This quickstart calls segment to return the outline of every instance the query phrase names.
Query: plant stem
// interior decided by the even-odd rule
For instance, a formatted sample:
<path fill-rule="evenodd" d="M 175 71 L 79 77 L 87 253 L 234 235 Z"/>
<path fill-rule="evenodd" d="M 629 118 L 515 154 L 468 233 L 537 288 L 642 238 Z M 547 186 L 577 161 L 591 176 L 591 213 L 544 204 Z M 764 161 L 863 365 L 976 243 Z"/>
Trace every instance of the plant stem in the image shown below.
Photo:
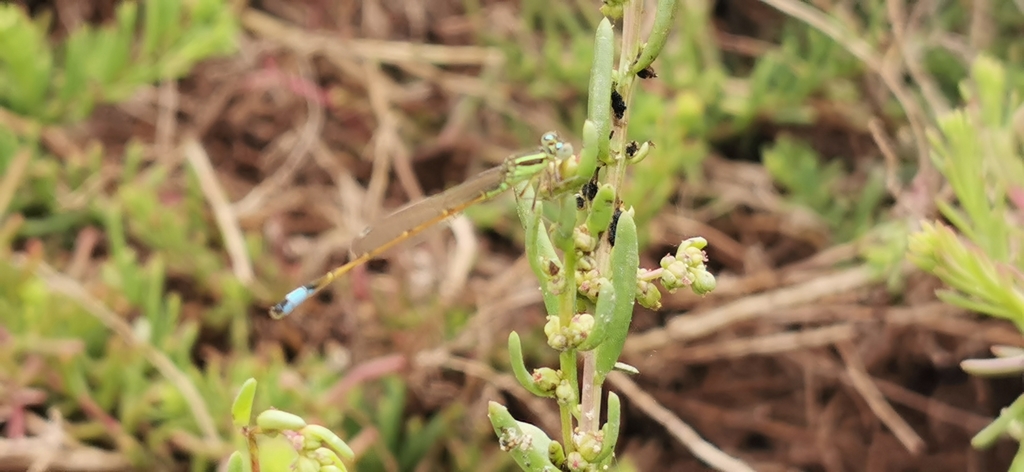
<path fill-rule="evenodd" d="M 574 429 L 572 421 L 572 405 L 559 403 L 562 438 L 563 446 L 566 453 L 572 452 L 575 448 L 572 440 L 572 436 Z M 564 351 L 559 354 L 560 367 L 563 373 L 563 378 L 570 379 L 575 384 L 575 380 L 577 375 L 575 351 Z"/>
<path fill-rule="evenodd" d="M 562 248 L 564 256 L 563 265 L 563 271 L 565 279 L 565 288 L 559 296 L 559 325 L 568 326 L 575 314 L 577 292 L 576 288 L 575 277 L 577 262 L 577 256 L 572 238 L 567 238 L 563 240 Z M 563 374 L 562 378 L 569 381 L 574 392 L 579 392 L 577 369 L 576 351 L 566 351 L 559 354 L 560 368 Z M 563 445 L 567 453 L 574 449 L 571 437 L 574 429 L 572 423 L 572 405 L 560 404 L 560 411 L 563 440 Z"/>
<path fill-rule="evenodd" d="M 584 432 L 593 431 L 597 430 L 599 425 L 601 402 L 601 384 L 596 377 L 594 365 L 596 363 L 594 350 L 586 351 L 581 354 L 584 366 L 582 384 L 580 430 Z"/>
<path fill-rule="evenodd" d="M 625 150 L 629 112 L 629 106 L 635 82 L 635 75 L 629 74 L 630 68 L 640 49 L 640 25 L 643 14 L 645 0 L 631 0 L 624 9 L 623 26 L 618 71 L 621 75 L 613 88 L 618 91 L 627 105 L 625 113 L 621 119 L 613 120 L 610 150 L 616 164 L 609 167 L 608 179 L 614 186 L 618 195 L 623 183 L 626 169 Z M 597 379 L 595 357 L 593 351 L 582 353 L 583 363 L 583 388 L 581 392 L 581 408 L 580 431 L 584 433 L 596 431 L 599 425 L 602 389 L 601 385 L 602 379 Z M 610 264 L 611 246 L 606 238 L 602 238 L 596 251 L 596 258 L 600 274 L 610 274 Z"/>

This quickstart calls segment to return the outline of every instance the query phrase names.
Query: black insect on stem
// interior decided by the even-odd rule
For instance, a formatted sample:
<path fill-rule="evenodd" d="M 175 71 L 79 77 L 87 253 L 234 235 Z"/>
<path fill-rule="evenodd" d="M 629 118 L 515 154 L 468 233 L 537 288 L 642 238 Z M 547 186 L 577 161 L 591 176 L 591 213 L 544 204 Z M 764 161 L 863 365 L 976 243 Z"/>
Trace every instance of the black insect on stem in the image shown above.
<path fill-rule="evenodd" d="M 597 190 L 597 184 L 592 180 L 583 185 L 580 190 L 580 194 L 579 195 L 585 204 L 592 202 L 596 194 Z"/>
<path fill-rule="evenodd" d="M 655 71 L 651 65 L 640 71 L 636 74 L 639 78 L 643 79 L 656 78 L 658 77 Z"/>
<path fill-rule="evenodd" d="M 639 148 L 639 144 L 634 140 L 628 143 L 625 149 L 626 154 L 628 158 L 632 158 L 635 155 Z"/>
<path fill-rule="evenodd" d="M 615 243 L 617 224 L 622 212 L 621 206 L 617 206 L 615 210 L 610 224 L 607 233 L 610 246 L 614 247 Z"/>
<path fill-rule="evenodd" d="M 599 188 L 598 180 L 599 176 L 600 168 L 594 170 L 595 171 L 591 179 L 581 187 L 580 193 L 576 195 L 577 204 L 577 208 L 582 211 L 585 208 L 586 204 L 593 201 Z"/>
<path fill-rule="evenodd" d="M 599 187 L 598 183 L 600 168 L 596 169 L 589 182 L 583 186 L 582 190 L 588 202 L 589 201 L 593 201 L 598 191 Z"/>
<path fill-rule="evenodd" d="M 614 115 L 617 120 L 621 120 L 623 118 L 627 108 L 626 104 L 621 94 L 617 91 L 613 89 L 611 97 L 611 104 Z"/>

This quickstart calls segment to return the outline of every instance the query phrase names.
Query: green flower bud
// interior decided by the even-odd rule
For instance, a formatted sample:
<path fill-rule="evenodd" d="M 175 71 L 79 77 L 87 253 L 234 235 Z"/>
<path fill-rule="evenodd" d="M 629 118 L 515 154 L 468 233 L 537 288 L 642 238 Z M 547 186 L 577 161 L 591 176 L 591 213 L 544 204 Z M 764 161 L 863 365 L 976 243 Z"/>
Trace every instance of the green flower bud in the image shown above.
<path fill-rule="evenodd" d="M 592 236 L 586 229 L 584 226 L 578 226 L 574 228 L 573 235 L 573 239 L 575 248 L 585 253 L 593 252 L 597 245 L 597 239 Z"/>
<path fill-rule="evenodd" d="M 544 327 L 544 332 L 547 337 L 550 337 L 554 335 L 559 333 L 561 328 L 559 318 L 553 315 L 549 315 L 547 318 L 547 321 Z"/>
<path fill-rule="evenodd" d="M 595 431 L 573 435 L 573 442 L 583 458 L 589 462 L 594 461 L 602 451 L 603 447 L 603 432 L 599 430 Z"/>
<path fill-rule="evenodd" d="M 671 263 L 664 267 L 661 276 L 661 280 L 664 287 L 669 290 L 673 291 L 679 288 L 691 284 L 690 268 L 681 260 L 675 258 Z"/>
<path fill-rule="evenodd" d="M 560 351 L 566 351 L 569 347 L 569 341 L 564 334 L 560 332 L 547 337 L 547 341 L 549 346 L 553 349 Z"/>
<path fill-rule="evenodd" d="M 582 456 L 578 451 L 573 451 L 567 455 L 567 461 L 568 469 L 573 472 L 582 471 L 586 470 L 590 465 Z"/>
<path fill-rule="evenodd" d="M 702 266 L 707 260 L 706 252 L 696 247 L 691 246 L 682 251 L 681 255 L 677 254 L 677 257 L 683 260 L 686 265 L 696 268 Z"/>
<path fill-rule="evenodd" d="M 577 395 L 571 384 L 564 379 L 558 386 L 555 391 L 555 397 L 558 404 L 563 405 L 568 405 L 575 404 L 577 400 Z"/>
<path fill-rule="evenodd" d="M 657 310 L 661 308 L 661 304 L 660 302 L 662 295 L 660 291 L 652 282 L 640 280 L 638 278 L 638 283 L 636 300 L 640 305 L 652 310 Z"/>
<path fill-rule="evenodd" d="M 537 387 L 545 393 L 549 394 L 555 391 L 555 390 L 562 380 L 562 377 L 560 372 L 550 368 L 544 367 L 533 370 L 532 377 L 534 382 Z"/>
<path fill-rule="evenodd" d="M 673 272 L 666 269 L 661 272 L 660 281 L 668 290 L 674 290 L 682 285 L 680 278 Z M 647 289 L 644 285 L 644 281 L 638 279 L 638 293 L 641 293 Z"/>
<path fill-rule="evenodd" d="M 575 348 L 588 338 L 594 327 L 595 320 L 593 316 L 588 313 L 574 315 L 569 325 L 563 331 L 563 335 L 566 337 L 569 348 Z"/>
<path fill-rule="evenodd" d="M 596 259 L 592 256 L 588 254 L 584 254 L 579 257 L 577 261 L 577 268 L 585 272 L 593 270 L 596 268 Z"/>
<path fill-rule="evenodd" d="M 579 292 L 588 298 L 591 302 L 596 302 L 598 294 L 602 285 L 609 282 L 608 280 L 602 277 L 598 277 L 598 273 L 595 271 L 588 271 L 584 276 L 577 279 L 579 284 L 578 288 Z"/>
<path fill-rule="evenodd" d="M 699 295 L 705 295 L 715 289 L 717 283 L 715 277 L 709 271 L 700 271 L 695 274 L 695 278 L 692 285 L 693 292 Z"/>

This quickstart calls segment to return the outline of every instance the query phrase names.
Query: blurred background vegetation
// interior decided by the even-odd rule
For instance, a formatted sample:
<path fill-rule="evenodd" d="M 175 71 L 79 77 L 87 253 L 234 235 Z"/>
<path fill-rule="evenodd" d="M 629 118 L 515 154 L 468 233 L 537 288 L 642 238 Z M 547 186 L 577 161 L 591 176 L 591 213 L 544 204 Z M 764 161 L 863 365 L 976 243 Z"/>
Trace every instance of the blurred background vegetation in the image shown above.
<path fill-rule="evenodd" d="M 527 396 L 508 374 L 504 343 L 511 328 L 523 333 L 526 354 L 536 366 L 555 362 L 543 345 L 540 295 L 524 259 L 512 195 L 473 209 L 442 232 L 355 272 L 285 322 L 271 322 L 265 310 L 292 287 L 345 260 L 349 241 L 372 219 L 407 202 L 451 186 L 554 130 L 576 143 L 585 115 L 593 32 L 601 16 L 598 1 L 384 0 L 225 1 L 221 0 L 23 0 L 0 4 L 0 456 L 0 470 L 211 470 L 240 444 L 228 410 L 244 379 L 258 378 L 257 406 L 282 408 L 335 431 L 353 447 L 359 471 L 514 470 L 486 421 L 486 401 L 497 399 L 550 433 L 558 430 L 554 406 Z M 626 415 L 618 453 L 623 470 L 705 470 L 674 425 L 683 420 L 713 445 L 761 470 L 1007 470 L 1018 446 L 1007 439 L 976 451 L 969 441 L 1018 396 L 1020 375 L 994 379 L 967 376 L 958 364 L 969 357 L 988 357 L 991 345 L 1021 346 L 1021 209 L 1024 199 L 1020 146 L 1024 5 L 1015 1 L 911 2 L 900 0 L 680 0 L 674 32 L 630 106 L 632 139 L 654 141 L 655 151 L 632 172 L 623 200 L 635 207 L 646 267 L 686 237 L 703 235 L 719 288 L 711 295 L 667 294 L 658 313 L 638 308 L 624 360 L 640 368 L 639 393 L 620 388 Z M 913 239 L 918 270 L 905 262 L 909 236 L 935 218 L 948 222 L 971 248 L 950 263 L 949 248 L 926 238 Z M 959 271 L 972 260 L 984 266 L 964 277 Z"/>

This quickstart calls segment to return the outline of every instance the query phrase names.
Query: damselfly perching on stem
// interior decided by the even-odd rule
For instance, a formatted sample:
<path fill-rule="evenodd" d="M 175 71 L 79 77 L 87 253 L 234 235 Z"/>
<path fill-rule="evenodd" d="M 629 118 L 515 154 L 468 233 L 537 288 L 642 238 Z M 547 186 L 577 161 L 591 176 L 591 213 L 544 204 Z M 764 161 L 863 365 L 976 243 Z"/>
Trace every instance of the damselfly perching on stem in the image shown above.
<path fill-rule="evenodd" d="M 535 150 L 510 156 L 499 166 L 478 174 L 462 184 L 409 205 L 391 214 L 364 230 L 352 244 L 351 252 L 355 256 L 349 262 L 290 292 L 278 303 L 270 308 L 270 314 L 275 320 L 287 316 L 301 304 L 326 288 L 334 281 L 355 267 L 378 257 L 395 246 L 421 233 L 429 228 L 474 205 L 491 199 L 520 183 L 533 179 L 557 162 L 573 155 L 572 146 L 560 140 L 556 132 L 549 132 L 542 135 L 540 147 Z"/>

